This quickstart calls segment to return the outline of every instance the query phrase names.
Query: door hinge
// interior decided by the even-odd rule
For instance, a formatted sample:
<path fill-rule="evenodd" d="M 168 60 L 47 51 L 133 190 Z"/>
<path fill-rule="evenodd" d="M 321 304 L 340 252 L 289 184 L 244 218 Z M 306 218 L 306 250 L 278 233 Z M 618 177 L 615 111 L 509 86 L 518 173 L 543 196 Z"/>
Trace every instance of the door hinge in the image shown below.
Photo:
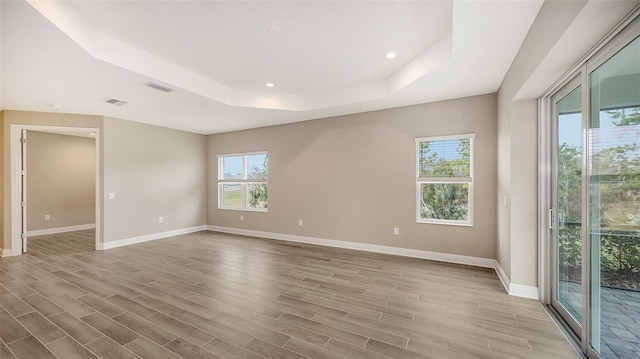
<path fill-rule="evenodd" d="M 553 209 L 549 209 L 548 212 L 548 227 L 549 229 L 553 229 L 554 227 L 555 219 L 555 215 Z"/>
<path fill-rule="evenodd" d="M 21 202 L 21 207 L 26 207 L 26 202 Z"/>
<path fill-rule="evenodd" d="M 22 233 L 21 235 L 21 239 L 26 239 L 27 237 L 25 233 Z"/>
<path fill-rule="evenodd" d="M 27 139 L 23 137 L 21 138 L 20 139 L 20 143 L 25 144 L 27 141 Z"/>
<path fill-rule="evenodd" d="M 21 170 L 21 174 L 22 176 L 26 175 L 26 170 Z"/>

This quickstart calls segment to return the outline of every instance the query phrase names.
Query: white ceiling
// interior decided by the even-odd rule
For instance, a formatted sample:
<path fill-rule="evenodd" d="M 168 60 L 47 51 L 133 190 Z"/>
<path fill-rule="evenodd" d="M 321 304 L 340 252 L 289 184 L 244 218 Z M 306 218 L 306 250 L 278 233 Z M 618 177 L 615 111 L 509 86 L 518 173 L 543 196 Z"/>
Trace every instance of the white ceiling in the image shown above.
<path fill-rule="evenodd" d="M 261 1 L 253 2 L 231 1 L 0 1 L 2 27 L 0 108 L 9 109 L 103 115 L 206 134 L 272 125 L 496 92 L 543 1 L 481 1 L 391 1 L 363 2 Z M 172 93 L 164 93 L 144 86 L 151 81 L 175 88 Z M 115 106 L 104 102 L 115 97 L 128 103 L 123 106 Z M 386 59 L 384 55 L 391 50 L 398 55 L 393 59 Z M 266 82 L 273 82 L 276 87 L 266 88 Z"/>

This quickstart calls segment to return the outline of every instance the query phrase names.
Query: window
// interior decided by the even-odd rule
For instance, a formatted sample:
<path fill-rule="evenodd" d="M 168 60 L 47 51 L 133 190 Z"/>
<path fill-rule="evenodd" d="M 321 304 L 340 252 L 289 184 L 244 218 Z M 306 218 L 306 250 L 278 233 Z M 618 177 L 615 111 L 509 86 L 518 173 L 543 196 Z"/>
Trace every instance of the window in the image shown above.
<path fill-rule="evenodd" d="M 223 209 L 227 209 L 261 211 L 267 211 L 268 177 L 268 155 L 265 151 L 259 153 L 224 155 L 218 156 L 218 196 L 219 204 L 218 208 Z"/>
<path fill-rule="evenodd" d="M 416 139 L 417 167 L 417 222 L 424 223 L 433 223 L 471 226 L 473 222 L 473 151 L 475 134 L 465 134 L 462 135 L 420 138 Z"/>

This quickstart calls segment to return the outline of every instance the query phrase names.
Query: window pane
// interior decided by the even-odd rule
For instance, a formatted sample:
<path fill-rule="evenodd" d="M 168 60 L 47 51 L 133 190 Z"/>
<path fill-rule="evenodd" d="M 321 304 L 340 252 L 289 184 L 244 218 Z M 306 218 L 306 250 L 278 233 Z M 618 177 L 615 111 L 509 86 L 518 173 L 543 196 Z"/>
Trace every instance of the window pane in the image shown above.
<path fill-rule="evenodd" d="M 267 209 L 267 192 L 268 188 L 266 184 L 247 184 L 247 199 L 249 208 L 263 209 Z"/>
<path fill-rule="evenodd" d="M 268 173 L 268 159 L 266 154 L 260 154 L 256 155 L 247 155 L 247 163 L 248 179 L 267 179 Z"/>
<path fill-rule="evenodd" d="M 222 192 L 221 194 L 222 198 L 222 207 L 229 208 L 241 208 L 242 206 L 241 184 L 221 184 Z"/>
<path fill-rule="evenodd" d="M 434 219 L 460 221 L 469 221 L 469 184 L 465 183 L 420 183 L 420 219 Z"/>
<path fill-rule="evenodd" d="M 418 177 L 470 177 L 470 157 L 471 153 L 470 144 L 470 139 L 455 139 L 449 140 L 423 141 L 419 142 L 418 152 L 419 166 Z"/>
<path fill-rule="evenodd" d="M 556 165 L 557 213 L 556 247 L 557 269 L 557 300 L 569 314 L 578 326 L 582 326 L 582 286 L 581 282 L 582 270 L 582 167 L 582 114 L 581 109 L 582 87 L 578 87 L 557 102 L 557 161 Z"/>
<path fill-rule="evenodd" d="M 227 180 L 232 179 L 243 179 L 244 166 L 243 163 L 243 156 L 229 156 L 227 157 L 223 157 L 223 179 Z"/>
<path fill-rule="evenodd" d="M 640 301 L 640 38 L 636 38 L 591 74 L 591 89 L 590 100 L 592 113 L 588 136 L 589 214 L 588 232 L 591 242 L 591 269 L 590 282 L 590 292 L 591 344 L 603 358 L 638 358 Z"/>

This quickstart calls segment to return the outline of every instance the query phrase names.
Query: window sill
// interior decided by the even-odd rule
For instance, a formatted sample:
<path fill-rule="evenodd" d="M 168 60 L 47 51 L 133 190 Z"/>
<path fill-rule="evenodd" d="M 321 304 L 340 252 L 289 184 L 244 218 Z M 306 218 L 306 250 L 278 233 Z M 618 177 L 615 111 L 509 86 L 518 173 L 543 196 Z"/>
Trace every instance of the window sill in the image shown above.
<path fill-rule="evenodd" d="M 219 210 L 241 211 L 252 212 L 260 212 L 264 213 L 268 212 L 268 209 L 261 209 L 243 208 L 232 208 L 218 207 Z"/>
<path fill-rule="evenodd" d="M 462 222 L 456 221 L 434 220 L 430 220 L 418 219 L 415 223 L 422 224 L 431 224 L 446 225 L 453 226 L 470 227 L 474 227 L 473 222 Z"/>

